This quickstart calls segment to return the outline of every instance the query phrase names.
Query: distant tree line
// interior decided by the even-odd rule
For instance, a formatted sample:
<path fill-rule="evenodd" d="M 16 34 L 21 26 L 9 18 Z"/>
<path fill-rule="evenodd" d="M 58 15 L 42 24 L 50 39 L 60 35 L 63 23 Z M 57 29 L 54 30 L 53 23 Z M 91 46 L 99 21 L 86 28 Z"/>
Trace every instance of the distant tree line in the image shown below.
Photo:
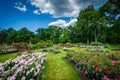
<path fill-rule="evenodd" d="M 24 42 L 28 43 L 31 42 L 34 44 L 39 42 L 40 41 L 44 41 L 51 40 L 51 42 L 56 43 L 64 43 L 68 42 L 75 43 L 85 43 L 89 44 L 91 42 L 100 42 L 104 43 L 119 44 L 120 42 L 120 1 L 118 0 L 108 0 L 99 10 L 95 10 L 95 9 L 92 5 L 88 7 L 81 11 L 80 12 L 78 17 L 77 18 L 78 21 L 77 22 L 74 26 L 69 26 L 65 28 L 62 28 L 58 26 L 50 26 L 47 28 L 38 28 L 36 32 L 36 33 L 30 31 L 26 28 L 23 28 L 17 31 L 12 28 L 6 29 L 0 29 L 0 44 L 4 44 L 5 43 L 10 44 L 18 42 Z"/>

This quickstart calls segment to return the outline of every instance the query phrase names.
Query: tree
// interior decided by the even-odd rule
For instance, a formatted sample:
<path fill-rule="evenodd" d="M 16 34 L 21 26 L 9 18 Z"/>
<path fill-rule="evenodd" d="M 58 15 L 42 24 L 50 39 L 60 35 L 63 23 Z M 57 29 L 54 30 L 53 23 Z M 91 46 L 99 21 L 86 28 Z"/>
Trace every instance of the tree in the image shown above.
<path fill-rule="evenodd" d="M 51 40 L 55 43 L 59 43 L 59 38 L 58 40 L 59 37 L 62 33 L 62 28 L 55 26 L 49 26 L 48 31 L 47 32 L 50 38 L 50 40 Z"/>
<path fill-rule="evenodd" d="M 46 28 L 38 28 L 36 32 L 37 32 L 36 35 L 42 40 L 47 40 L 48 39 L 47 30 Z"/>
<path fill-rule="evenodd" d="M 10 43 L 14 43 L 17 31 L 16 33 L 16 30 L 12 29 L 14 28 L 10 28 L 6 31 L 8 31 L 8 35 L 6 39 L 7 43 L 12 44 Z"/>
<path fill-rule="evenodd" d="M 115 44 L 120 43 L 120 19 L 118 19 L 114 24 L 113 26 L 109 28 L 109 36 L 108 34 L 109 38 L 107 39 L 110 39 L 110 42 Z"/>
<path fill-rule="evenodd" d="M 81 27 L 81 33 L 82 35 L 80 36 L 86 37 L 87 41 L 87 45 L 91 39 L 92 41 L 91 37 L 92 38 L 93 35 L 94 37 L 94 41 L 97 42 L 98 42 L 98 40 L 101 34 L 102 28 L 106 27 L 106 23 L 107 25 L 106 21 L 107 23 L 106 18 L 106 17 L 100 13 L 100 12 L 95 10 L 93 6 L 90 6 L 80 12 L 79 17 L 78 15 L 78 19 L 77 26 Z"/>
<path fill-rule="evenodd" d="M 5 44 L 6 43 L 6 39 L 8 34 L 6 29 L 0 29 L 0 44 Z"/>
<path fill-rule="evenodd" d="M 30 31 L 26 28 L 23 28 L 19 30 L 18 29 L 17 34 L 15 38 L 16 41 L 14 42 L 24 42 L 29 43 L 29 42 L 32 36 L 33 38 L 34 34 L 34 33 Z"/>
<path fill-rule="evenodd" d="M 111 43 L 120 43 L 119 39 L 120 41 L 120 35 L 119 37 L 120 33 L 120 1 L 118 0 L 109 0 L 100 8 L 100 12 L 106 16 L 110 19 L 110 24 L 109 22 L 110 27 L 108 29 L 107 37 L 107 41 Z"/>
<path fill-rule="evenodd" d="M 59 41 L 60 43 L 64 43 L 71 42 L 68 31 L 66 28 L 62 30 L 62 33 L 59 37 Z"/>
<path fill-rule="evenodd" d="M 77 26 L 82 28 L 80 28 L 81 30 L 81 32 L 82 36 L 86 38 L 87 44 L 89 44 L 90 38 L 90 32 L 91 22 L 91 18 L 90 14 L 91 16 L 91 11 L 95 11 L 94 10 L 93 6 L 88 6 L 88 7 L 80 12 L 78 18 Z M 92 23 L 93 23 L 93 22 L 92 21 Z"/>
<path fill-rule="evenodd" d="M 98 40 L 100 37 L 102 32 L 103 32 L 107 25 L 107 18 L 104 16 L 98 11 L 95 11 L 91 13 L 91 15 L 92 21 L 90 22 L 92 22 L 91 27 L 93 31 L 94 39 L 95 42 L 98 42 Z M 104 36 L 104 38 L 105 38 L 105 37 Z"/>
<path fill-rule="evenodd" d="M 118 0 L 108 0 L 100 9 L 100 10 L 103 14 L 115 19 L 116 19 L 120 17 L 120 1 Z"/>

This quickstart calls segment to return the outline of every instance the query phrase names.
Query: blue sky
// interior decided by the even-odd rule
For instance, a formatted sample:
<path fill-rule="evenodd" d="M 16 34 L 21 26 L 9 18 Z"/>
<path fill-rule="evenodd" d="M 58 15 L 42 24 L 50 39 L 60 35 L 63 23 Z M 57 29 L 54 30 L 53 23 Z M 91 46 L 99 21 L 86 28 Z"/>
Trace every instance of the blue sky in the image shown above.
<path fill-rule="evenodd" d="M 61 27 L 65 27 L 69 25 L 74 25 L 77 20 L 78 19 L 76 19 L 79 13 L 79 11 L 85 8 L 89 5 L 93 5 L 96 7 L 94 8 L 99 8 L 100 6 L 106 2 L 106 0 L 0 0 L 0 28 L 2 28 L 9 29 L 7 28 L 12 27 L 17 30 L 18 30 L 23 27 L 27 27 L 28 29 L 32 31 L 36 31 L 38 27 L 39 28 L 42 27 L 46 28 L 51 25 L 56 25 Z"/>

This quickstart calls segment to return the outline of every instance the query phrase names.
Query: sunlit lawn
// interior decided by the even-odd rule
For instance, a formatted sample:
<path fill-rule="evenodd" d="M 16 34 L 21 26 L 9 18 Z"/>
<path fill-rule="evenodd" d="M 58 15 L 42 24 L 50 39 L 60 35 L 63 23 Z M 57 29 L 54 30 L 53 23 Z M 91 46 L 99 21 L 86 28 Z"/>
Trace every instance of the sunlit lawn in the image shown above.
<path fill-rule="evenodd" d="M 61 53 L 57 54 L 49 53 L 47 56 L 47 60 L 45 64 L 45 68 L 42 75 L 41 79 L 44 80 L 81 80 L 77 73 L 76 72 L 71 66 L 64 58 L 65 56 L 65 54 L 62 50 Z"/>
<path fill-rule="evenodd" d="M 13 59 L 16 58 L 17 54 L 17 51 L 16 53 L 12 53 L 4 54 L 0 55 L 0 62 L 4 62 L 9 59 Z"/>

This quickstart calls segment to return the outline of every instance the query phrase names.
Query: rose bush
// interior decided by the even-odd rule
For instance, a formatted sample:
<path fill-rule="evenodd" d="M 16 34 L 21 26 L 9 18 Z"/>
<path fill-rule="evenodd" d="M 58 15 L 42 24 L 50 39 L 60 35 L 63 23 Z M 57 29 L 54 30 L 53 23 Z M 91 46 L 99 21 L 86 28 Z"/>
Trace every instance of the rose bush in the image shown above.
<path fill-rule="evenodd" d="M 116 53 L 106 53 L 108 54 L 104 53 L 89 52 L 85 52 L 85 51 L 83 52 L 68 52 L 66 56 L 67 60 L 73 65 L 74 65 L 79 72 L 83 74 L 83 76 L 84 76 L 90 79 L 91 80 L 119 80 L 120 78 L 120 60 L 119 58 L 115 59 L 117 58 L 110 58 L 113 57 L 113 54 L 116 55 Z M 109 55 L 112 54 L 112 56 Z"/>

